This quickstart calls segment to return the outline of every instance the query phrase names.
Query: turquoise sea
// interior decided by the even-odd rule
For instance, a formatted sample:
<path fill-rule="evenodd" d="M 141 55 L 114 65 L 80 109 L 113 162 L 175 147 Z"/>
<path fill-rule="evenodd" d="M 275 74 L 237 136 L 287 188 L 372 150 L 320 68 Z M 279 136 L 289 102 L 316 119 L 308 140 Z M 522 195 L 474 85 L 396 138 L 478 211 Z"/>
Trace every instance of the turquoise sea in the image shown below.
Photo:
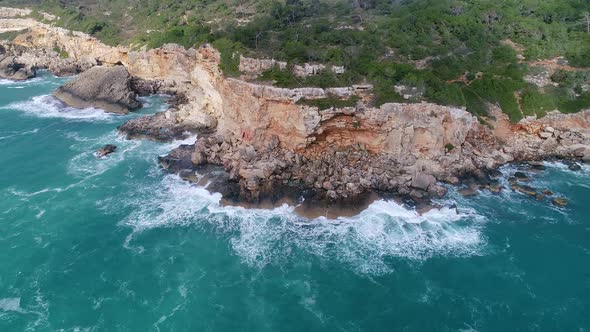
<path fill-rule="evenodd" d="M 557 163 L 547 165 L 547 170 L 532 174 L 532 185 L 568 197 L 571 205 L 561 209 L 506 190 L 499 196 L 487 193 L 467 199 L 452 191 L 446 203 L 457 202 L 458 209 L 433 210 L 421 216 L 392 202 L 377 201 L 355 218 L 305 220 L 296 216 L 288 205 L 268 211 L 219 206 L 220 197 L 165 173 L 157 166 L 157 158 L 182 142 L 166 144 L 120 138 L 115 127 L 138 114 L 123 116 L 108 115 L 96 109 L 76 110 L 63 107 L 48 95 L 65 80 L 46 75 L 25 83 L 0 82 L 0 331 L 566 331 L 590 331 L 590 166 L 576 173 Z M 140 115 L 166 109 L 163 98 L 149 97 Z M 119 151 L 105 159 L 97 159 L 92 152 L 107 143 L 117 144 Z"/>

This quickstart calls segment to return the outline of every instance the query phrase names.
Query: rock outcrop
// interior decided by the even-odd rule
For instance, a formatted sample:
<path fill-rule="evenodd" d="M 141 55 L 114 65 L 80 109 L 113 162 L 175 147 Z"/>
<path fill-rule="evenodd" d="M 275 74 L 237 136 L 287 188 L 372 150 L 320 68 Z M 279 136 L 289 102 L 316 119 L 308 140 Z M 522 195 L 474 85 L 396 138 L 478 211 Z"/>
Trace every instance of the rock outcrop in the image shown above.
<path fill-rule="evenodd" d="M 329 70 L 336 74 L 342 74 L 346 72 L 345 67 L 341 66 L 327 66 L 323 64 L 319 64 L 305 63 L 301 65 L 294 65 L 290 68 L 287 62 L 274 60 L 275 59 L 259 59 L 240 56 L 239 70 L 248 78 L 255 78 L 265 71 L 276 67 L 282 70 L 290 70 L 296 77 L 307 77 L 319 74 L 325 70 Z"/>
<path fill-rule="evenodd" d="M 36 76 L 36 69 L 34 66 L 21 63 L 18 62 L 16 58 L 7 53 L 7 50 L 0 44 L 0 79 L 25 80 Z"/>
<path fill-rule="evenodd" d="M 76 78 L 57 89 L 53 95 L 71 107 L 80 108 L 96 107 L 103 109 L 108 112 L 124 114 L 141 107 L 141 103 L 136 100 L 137 94 L 131 88 L 131 77 L 124 66 L 106 67 L 93 67 Z"/>

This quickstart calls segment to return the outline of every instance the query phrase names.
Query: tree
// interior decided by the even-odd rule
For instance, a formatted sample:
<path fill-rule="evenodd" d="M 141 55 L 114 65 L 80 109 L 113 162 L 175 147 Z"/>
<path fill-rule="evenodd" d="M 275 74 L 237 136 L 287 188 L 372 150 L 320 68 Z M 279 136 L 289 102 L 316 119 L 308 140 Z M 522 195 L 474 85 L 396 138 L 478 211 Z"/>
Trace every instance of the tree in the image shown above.
<path fill-rule="evenodd" d="M 581 18 L 580 23 L 585 25 L 587 33 L 590 33 L 590 12 L 584 12 L 582 15 L 582 20 Z"/>

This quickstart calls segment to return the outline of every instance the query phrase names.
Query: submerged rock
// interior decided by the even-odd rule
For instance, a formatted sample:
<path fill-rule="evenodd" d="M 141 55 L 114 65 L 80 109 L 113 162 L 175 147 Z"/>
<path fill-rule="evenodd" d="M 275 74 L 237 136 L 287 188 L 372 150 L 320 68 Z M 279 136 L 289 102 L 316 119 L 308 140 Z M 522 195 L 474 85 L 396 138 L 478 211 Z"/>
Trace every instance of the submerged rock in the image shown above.
<path fill-rule="evenodd" d="M 555 197 L 552 201 L 552 204 L 556 206 L 563 207 L 567 206 L 569 203 L 569 201 L 567 199 L 560 197 L 556 198 Z"/>
<path fill-rule="evenodd" d="M 466 188 L 464 188 L 459 190 L 458 192 L 463 196 L 465 197 L 469 197 L 476 196 L 478 193 L 477 189 L 470 187 Z"/>
<path fill-rule="evenodd" d="M 546 166 L 545 168 L 544 162 L 540 161 L 528 161 L 527 163 L 532 169 L 537 170 L 545 170 Z"/>
<path fill-rule="evenodd" d="M 117 147 L 117 146 L 110 144 L 108 144 L 103 147 L 97 150 L 95 154 L 97 157 L 101 158 L 105 157 L 110 154 L 111 154 L 116 151 Z"/>
<path fill-rule="evenodd" d="M 82 108 L 95 107 L 103 109 L 108 112 L 125 114 L 142 106 L 140 102 L 136 99 L 137 95 L 131 88 L 131 76 L 123 65 L 113 67 L 94 67 L 83 73 L 81 75 L 57 89 L 53 94 L 57 98 L 61 100 L 68 105 L 75 108 Z"/>
<path fill-rule="evenodd" d="M 514 175 L 515 178 L 519 181 L 530 181 L 530 180 L 529 176 L 522 172 L 516 172 Z"/>
<path fill-rule="evenodd" d="M 572 171 L 580 171 L 582 168 L 579 164 L 574 161 L 568 160 L 563 160 L 562 163 L 569 167 L 567 168 Z"/>
<path fill-rule="evenodd" d="M 500 194 L 503 188 L 499 183 L 493 183 L 486 187 L 486 188 L 491 192 L 495 194 Z"/>
<path fill-rule="evenodd" d="M 528 195 L 528 196 L 537 197 L 537 193 L 536 189 L 532 188 L 533 187 L 523 185 L 513 184 L 511 187 L 513 191 L 515 191 Z"/>

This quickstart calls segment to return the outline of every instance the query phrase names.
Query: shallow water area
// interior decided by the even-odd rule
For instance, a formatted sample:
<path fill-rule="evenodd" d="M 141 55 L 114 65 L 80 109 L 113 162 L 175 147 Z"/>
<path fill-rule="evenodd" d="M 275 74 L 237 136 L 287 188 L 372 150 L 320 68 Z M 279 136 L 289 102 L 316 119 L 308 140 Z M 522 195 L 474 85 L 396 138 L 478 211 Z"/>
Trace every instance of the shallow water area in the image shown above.
<path fill-rule="evenodd" d="M 453 188 L 442 205 L 457 204 L 458 209 L 435 209 L 421 215 L 389 200 L 376 200 L 359 214 L 331 219 L 299 217 L 292 204 L 263 210 L 221 205 L 221 196 L 160 170 L 157 158 L 183 142 L 164 143 L 123 139 L 115 127 L 136 116 L 166 109 L 164 98 L 156 96 L 145 99 L 146 108 L 125 116 L 104 113 L 97 109 L 76 110 L 65 107 L 50 96 L 52 91 L 68 79 L 44 74 L 40 78 L 25 82 L 0 81 L 0 166 L 0 331 L 108 330 L 139 331 L 195 330 L 224 331 L 392 331 L 461 331 L 590 330 L 590 217 L 590 167 L 574 173 L 559 163 L 548 163 L 545 171 L 530 174 L 532 187 L 549 190 L 571 201 L 564 209 L 507 189 L 496 195 L 487 192 L 465 199 Z M 106 144 L 118 145 L 117 152 L 101 160 L 92 154 Z M 515 171 L 507 166 L 505 174 Z"/>

